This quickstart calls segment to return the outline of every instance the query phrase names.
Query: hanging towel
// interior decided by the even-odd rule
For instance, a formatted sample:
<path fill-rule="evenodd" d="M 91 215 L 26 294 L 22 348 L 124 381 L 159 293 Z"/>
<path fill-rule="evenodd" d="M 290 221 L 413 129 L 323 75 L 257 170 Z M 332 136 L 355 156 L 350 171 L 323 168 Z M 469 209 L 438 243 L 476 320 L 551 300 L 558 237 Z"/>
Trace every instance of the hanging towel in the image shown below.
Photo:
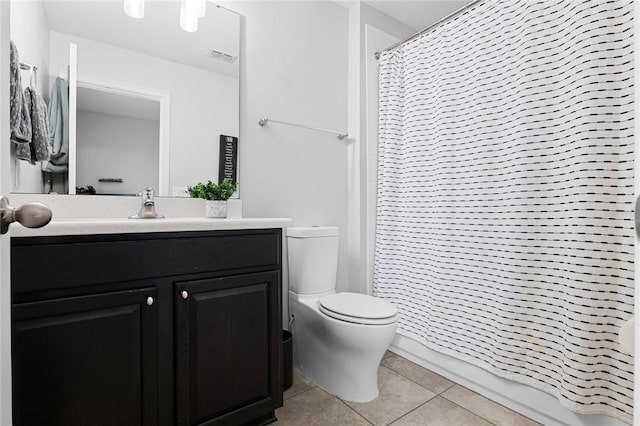
<path fill-rule="evenodd" d="M 68 93 L 68 81 L 58 77 L 55 82 L 52 89 L 51 94 L 48 112 L 49 142 L 50 154 L 50 158 L 49 162 L 43 164 L 42 170 L 53 173 L 62 173 L 67 171 L 68 165 L 69 132 L 68 123 L 69 106 Z"/>
<path fill-rule="evenodd" d="M 47 161 L 50 157 L 48 120 L 47 115 L 47 105 L 40 95 L 37 93 L 35 88 L 30 86 L 26 88 L 23 94 L 24 99 L 29 111 L 32 133 L 31 143 L 27 144 L 20 144 L 16 146 L 16 158 L 27 161 L 33 164 L 40 161 Z"/>
<path fill-rule="evenodd" d="M 22 97 L 22 93 L 20 69 L 18 54 L 15 44 L 11 40 L 10 45 L 10 128 L 13 129 L 17 127 L 20 119 Z"/>
<path fill-rule="evenodd" d="M 29 110 L 24 99 L 20 71 L 20 64 L 18 52 L 15 45 L 11 40 L 10 45 L 10 115 L 11 141 L 18 144 L 29 143 L 32 137 Z"/>
<path fill-rule="evenodd" d="M 21 160 L 26 161 L 32 164 L 36 164 L 35 163 L 32 158 L 31 145 L 30 140 L 29 143 L 16 143 L 15 151 L 15 155 L 17 159 Z M 27 93 L 23 92 L 20 99 L 21 104 L 28 104 L 31 99 L 27 100 Z M 29 105 L 23 105 L 23 109 L 22 107 L 21 110 L 30 111 Z M 12 141 L 15 142 L 15 134 L 12 130 Z M 30 115 L 29 118 L 30 121 Z"/>

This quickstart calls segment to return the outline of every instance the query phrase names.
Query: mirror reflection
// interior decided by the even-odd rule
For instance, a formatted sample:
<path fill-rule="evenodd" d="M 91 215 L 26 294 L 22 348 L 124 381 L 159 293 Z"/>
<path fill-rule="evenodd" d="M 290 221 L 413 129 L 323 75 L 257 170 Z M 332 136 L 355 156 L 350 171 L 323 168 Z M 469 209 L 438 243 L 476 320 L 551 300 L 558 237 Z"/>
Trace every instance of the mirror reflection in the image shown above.
<path fill-rule="evenodd" d="M 146 187 L 159 188 L 159 154 L 160 105 L 158 101 L 135 96 L 124 93 L 115 93 L 79 85 L 77 91 L 77 122 L 76 179 L 78 183 L 93 182 L 83 187 L 87 193 L 114 194 L 134 194 Z"/>
<path fill-rule="evenodd" d="M 238 137 L 239 127 L 239 45 L 240 15 L 208 2 L 205 16 L 198 19 L 198 31 L 187 32 L 180 28 L 180 1 L 145 1 L 144 18 L 134 19 L 126 15 L 121 1 L 39 1 L 11 1 L 11 37 L 24 68 L 35 66 L 38 70 L 24 69 L 20 71 L 22 90 L 31 87 L 49 104 L 55 97 L 56 80 L 61 79 L 68 83 L 68 118 L 57 120 L 68 126 L 68 163 L 60 165 L 53 156 L 49 162 L 24 159 L 18 154 L 26 148 L 12 143 L 13 192 L 34 193 L 86 193 L 131 195 L 150 185 L 160 195 L 183 196 L 186 186 L 217 177 L 220 135 Z"/>

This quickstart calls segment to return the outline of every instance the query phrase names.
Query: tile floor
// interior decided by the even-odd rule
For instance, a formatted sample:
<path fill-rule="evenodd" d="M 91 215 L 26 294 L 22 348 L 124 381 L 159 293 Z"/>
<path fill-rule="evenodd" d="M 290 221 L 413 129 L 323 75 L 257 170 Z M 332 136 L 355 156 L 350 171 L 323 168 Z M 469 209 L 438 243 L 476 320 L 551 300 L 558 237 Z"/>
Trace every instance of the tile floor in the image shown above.
<path fill-rule="evenodd" d="M 284 393 L 284 406 L 276 411 L 277 425 L 326 426 L 392 425 L 397 426 L 491 426 L 531 426 L 540 424 L 513 411 L 395 354 L 387 351 L 378 372 L 380 394 L 379 398 L 369 403 L 353 403 L 344 401 L 326 392 L 309 381 L 297 371 L 294 372 L 294 385 Z"/>

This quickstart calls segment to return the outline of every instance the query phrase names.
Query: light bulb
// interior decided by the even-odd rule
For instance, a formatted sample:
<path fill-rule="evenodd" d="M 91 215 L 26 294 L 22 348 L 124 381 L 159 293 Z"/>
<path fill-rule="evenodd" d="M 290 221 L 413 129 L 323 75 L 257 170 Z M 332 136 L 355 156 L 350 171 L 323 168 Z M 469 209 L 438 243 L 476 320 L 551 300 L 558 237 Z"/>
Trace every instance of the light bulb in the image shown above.
<path fill-rule="evenodd" d="M 140 19 L 144 17 L 144 0 L 124 0 L 124 12 L 129 16 L 133 18 Z"/>
<path fill-rule="evenodd" d="M 198 29 L 198 20 L 197 9 L 192 1 L 188 0 L 182 0 L 181 4 L 180 21 L 180 26 L 184 31 L 191 32 L 196 32 Z"/>
<path fill-rule="evenodd" d="M 206 0 L 184 0 L 185 7 L 189 8 L 189 10 L 194 11 L 189 13 L 195 13 L 198 18 L 203 18 L 206 14 Z"/>
<path fill-rule="evenodd" d="M 196 8 L 197 12 L 196 12 L 198 17 L 201 18 L 205 16 L 206 14 L 206 6 L 207 0 L 192 0 L 194 3 L 194 7 Z"/>

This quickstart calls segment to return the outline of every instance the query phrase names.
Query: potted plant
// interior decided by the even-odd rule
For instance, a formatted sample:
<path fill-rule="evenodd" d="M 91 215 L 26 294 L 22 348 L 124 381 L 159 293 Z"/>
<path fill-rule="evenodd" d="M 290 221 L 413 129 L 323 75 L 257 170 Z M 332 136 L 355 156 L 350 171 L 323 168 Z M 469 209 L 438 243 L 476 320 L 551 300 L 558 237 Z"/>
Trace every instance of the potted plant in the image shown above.
<path fill-rule="evenodd" d="M 187 192 L 194 198 L 201 198 L 206 200 L 206 217 L 215 218 L 225 218 L 227 215 L 227 200 L 232 196 L 236 189 L 238 184 L 237 182 L 233 183 L 226 179 L 225 179 L 219 184 L 214 183 L 210 180 L 205 184 L 199 181 L 196 185 L 187 187 Z"/>

